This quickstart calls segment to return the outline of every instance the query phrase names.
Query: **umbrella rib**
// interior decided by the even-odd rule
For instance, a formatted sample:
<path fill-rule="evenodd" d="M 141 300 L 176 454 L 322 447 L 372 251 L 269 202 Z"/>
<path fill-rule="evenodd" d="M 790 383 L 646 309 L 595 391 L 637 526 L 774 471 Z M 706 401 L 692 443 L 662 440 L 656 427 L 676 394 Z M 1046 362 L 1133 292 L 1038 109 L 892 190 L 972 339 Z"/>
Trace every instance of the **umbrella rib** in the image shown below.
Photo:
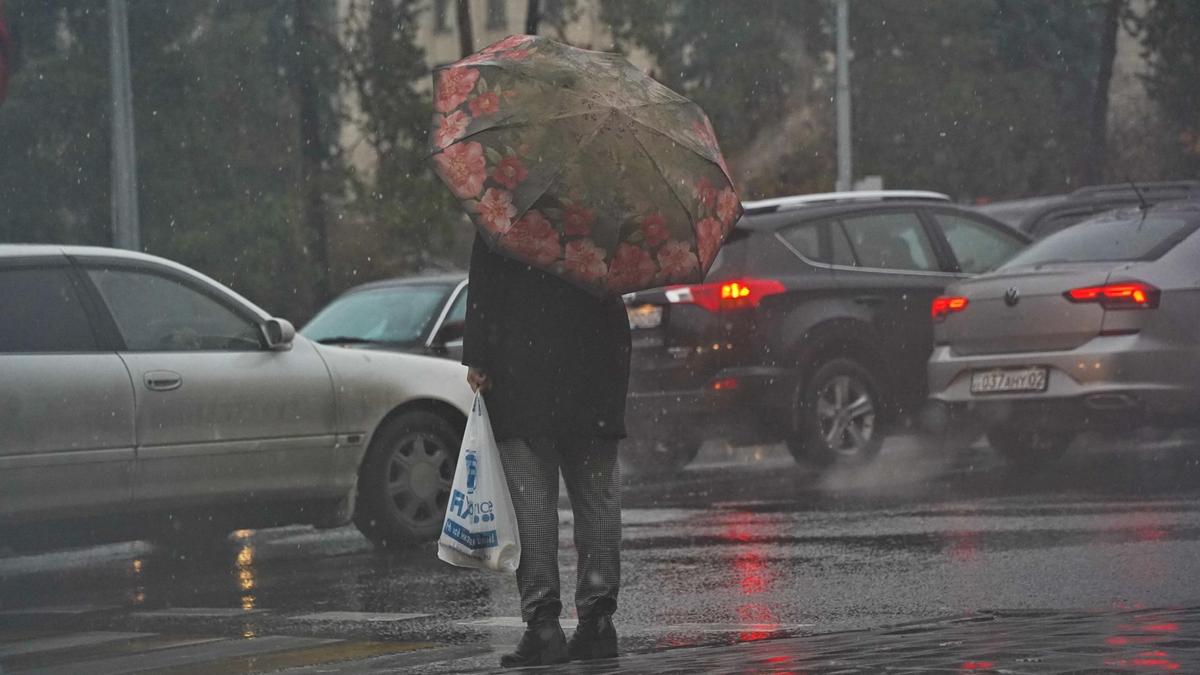
<path fill-rule="evenodd" d="M 498 124 L 484 128 L 476 130 L 455 140 L 454 144 L 461 143 L 472 138 L 477 135 L 486 132 L 514 128 L 534 123 L 528 120 L 524 121 Z M 547 122 L 581 116 L 589 114 L 594 114 L 594 111 L 578 111 L 549 117 L 541 118 L 536 122 Z M 442 148 L 430 153 L 430 156 L 442 151 Z"/>
<path fill-rule="evenodd" d="M 689 225 L 692 231 L 693 236 L 699 237 L 696 231 L 695 217 L 672 187 L 666 177 L 660 165 L 642 142 L 635 132 L 633 137 L 645 156 L 652 164 L 667 190 L 672 196 L 689 218 Z"/>
<path fill-rule="evenodd" d="M 528 201 L 529 207 L 531 207 L 547 193 L 555 185 L 567 166 L 568 162 L 562 162 L 541 191 L 532 199 Z M 606 122 L 611 118 L 613 111 L 610 110 L 608 114 L 601 120 L 597 124 L 581 142 L 576 147 L 576 151 L 581 150 L 592 142 Z M 504 237 L 502 235 L 496 239 L 498 241 Z"/>

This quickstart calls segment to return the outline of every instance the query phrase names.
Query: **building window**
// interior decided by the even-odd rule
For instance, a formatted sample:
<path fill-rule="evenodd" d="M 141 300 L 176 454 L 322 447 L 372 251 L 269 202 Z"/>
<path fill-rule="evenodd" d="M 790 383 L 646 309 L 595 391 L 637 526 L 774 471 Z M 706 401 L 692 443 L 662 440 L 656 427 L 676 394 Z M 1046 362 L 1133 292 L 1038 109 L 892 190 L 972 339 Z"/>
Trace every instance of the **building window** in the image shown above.
<path fill-rule="evenodd" d="M 448 10 L 449 0 L 434 0 L 434 27 L 436 32 L 449 32 L 450 28 L 449 23 Z"/>
<path fill-rule="evenodd" d="M 487 11 L 486 28 L 490 30 L 506 29 L 508 23 L 507 18 L 507 11 L 506 0 L 488 0 L 487 7 Z"/>

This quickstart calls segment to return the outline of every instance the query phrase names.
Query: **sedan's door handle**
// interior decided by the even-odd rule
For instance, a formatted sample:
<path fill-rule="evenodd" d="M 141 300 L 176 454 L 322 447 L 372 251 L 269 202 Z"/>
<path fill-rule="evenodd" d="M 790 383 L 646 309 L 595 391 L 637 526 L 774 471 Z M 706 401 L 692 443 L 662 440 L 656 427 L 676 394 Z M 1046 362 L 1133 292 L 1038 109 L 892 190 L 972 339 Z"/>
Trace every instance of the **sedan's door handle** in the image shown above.
<path fill-rule="evenodd" d="M 144 374 L 144 383 L 147 388 L 154 391 L 167 391 L 179 388 L 182 384 L 182 378 L 180 374 L 172 371 L 158 370 L 160 371 L 149 371 Z"/>
<path fill-rule="evenodd" d="M 886 299 L 882 296 L 874 295 L 863 295 L 854 297 L 854 302 L 864 305 L 879 305 L 884 303 Z"/>

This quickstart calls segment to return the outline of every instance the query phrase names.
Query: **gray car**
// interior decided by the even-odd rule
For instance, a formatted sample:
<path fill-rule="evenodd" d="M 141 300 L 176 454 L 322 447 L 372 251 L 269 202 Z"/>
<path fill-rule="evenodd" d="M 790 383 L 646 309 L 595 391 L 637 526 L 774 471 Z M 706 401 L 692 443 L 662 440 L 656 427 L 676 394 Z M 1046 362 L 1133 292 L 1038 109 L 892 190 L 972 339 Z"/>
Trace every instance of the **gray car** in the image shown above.
<path fill-rule="evenodd" d="M 0 535 L 1 545 L 16 547 L 135 537 L 218 536 L 232 529 L 294 523 L 330 526 L 353 520 L 369 536 L 380 543 L 434 537 L 439 530 L 471 395 L 463 367 L 446 359 L 321 345 L 295 334 L 289 322 L 274 318 L 227 288 L 186 267 L 152 256 L 101 248 L 5 245 L 0 246 Z"/>
<path fill-rule="evenodd" d="M 927 369 L 936 426 L 983 426 L 993 447 L 1017 463 L 1037 463 L 1059 456 L 1079 431 L 1087 429 L 1125 429 L 1146 426 L 1194 426 L 1200 418 L 1200 239 L 1200 200 L 1166 202 L 1144 210 L 1136 208 L 1113 212 L 1059 232 L 1032 245 L 995 272 L 953 284 L 932 305 L 936 345 Z"/>

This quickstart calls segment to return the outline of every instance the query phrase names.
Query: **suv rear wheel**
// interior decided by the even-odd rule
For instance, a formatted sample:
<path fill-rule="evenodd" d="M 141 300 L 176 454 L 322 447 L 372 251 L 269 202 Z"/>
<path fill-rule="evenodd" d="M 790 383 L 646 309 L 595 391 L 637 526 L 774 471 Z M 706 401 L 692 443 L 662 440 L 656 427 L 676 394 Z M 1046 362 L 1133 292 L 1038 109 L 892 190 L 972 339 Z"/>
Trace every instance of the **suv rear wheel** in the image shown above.
<path fill-rule="evenodd" d="M 820 365 L 801 387 L 797 397 L 798 429 L 786 442 L 796 460 L 813 462 L 821 466 L 866 463 L 878 453 L 884 437 L 880 389 L 874 376 L 857 361 L 850 358 L 835 358 Z"/>
<path fill-rule="evenodd" d="M 1052 431 L 1041 429 L 1008 427 L 991 428 L 987 434 L 989 444 L 1011 464 L 1018 468 L 1032 469 L 1041 467 L 1060 458 L 1074 439 L 1074 433 L 1067 431 Z"/>
<path fill-rule="evenodd" d="M 440 533 L 455 471 L 460 437 L 449 422 L 437 414 L 424 411 L 411 411 L 385 422 L 372 441 L 360 472 L 354 522 L 357 528 L 377 545 L 386 547 L 408 542 L 434 539 Z"/>
<path fill-rule="evenodd" d="M 632 475 L 643 476 L 664 476 L 677 474 L 697 456 L 701 444 L 691 440 L 634 439 L 630 438 L 623 442 L 619 455 L 621 463 Z"/>

